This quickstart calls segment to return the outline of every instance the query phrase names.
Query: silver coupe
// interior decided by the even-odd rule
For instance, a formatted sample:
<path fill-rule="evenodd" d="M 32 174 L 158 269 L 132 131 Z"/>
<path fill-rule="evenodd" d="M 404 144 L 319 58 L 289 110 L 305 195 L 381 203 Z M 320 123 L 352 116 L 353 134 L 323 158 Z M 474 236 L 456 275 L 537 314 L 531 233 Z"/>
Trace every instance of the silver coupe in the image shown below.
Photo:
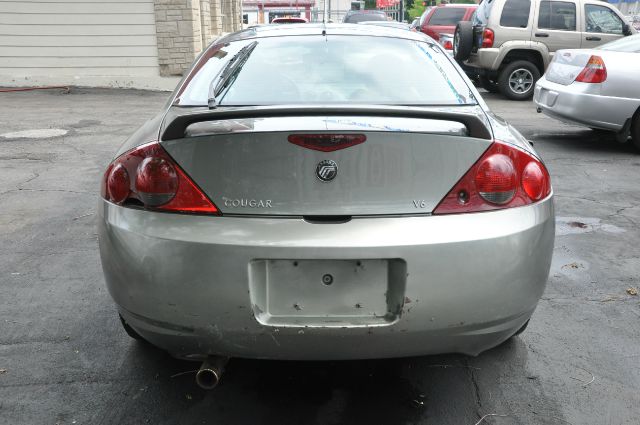
<path fill-rule="evenodd" d="M 99 243 L 105 279 L 127 332 L 184 359 L 204 362 L 196 379 L 205 389 L 216 385 L 227 357 L 278 359 L 364 359 L 457 352 L 476 355 L 508 339 L 525 328 L 546 286 L 554 242 L 554 210 L 549 172 L 528 141 L 505 122 L 493 115 L 466 76 L 437 43 L 420 33 L 376 26 L 308 24 L 252 28 L 215 40 L 196 61 L 161 112 L 141 127 L 122 145 L 104 174 L 99 212 Z"/>

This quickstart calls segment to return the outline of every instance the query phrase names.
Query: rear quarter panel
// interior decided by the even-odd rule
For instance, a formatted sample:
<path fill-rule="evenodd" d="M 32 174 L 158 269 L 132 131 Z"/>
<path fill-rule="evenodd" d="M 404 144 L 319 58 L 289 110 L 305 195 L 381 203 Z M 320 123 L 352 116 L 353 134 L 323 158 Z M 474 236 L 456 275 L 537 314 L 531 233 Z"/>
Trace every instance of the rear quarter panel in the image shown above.
<path fill-rule="evenodd" d="M 601 50 L 596 50 L 593 52 L 603 58 L 607 71 L 607 79 L 602 85 L 602 95 L 616 97 L 638 99 L 640 103 L 640 85 L 639 81 L 640 71 L 640 53 L 617 52 Z"/>

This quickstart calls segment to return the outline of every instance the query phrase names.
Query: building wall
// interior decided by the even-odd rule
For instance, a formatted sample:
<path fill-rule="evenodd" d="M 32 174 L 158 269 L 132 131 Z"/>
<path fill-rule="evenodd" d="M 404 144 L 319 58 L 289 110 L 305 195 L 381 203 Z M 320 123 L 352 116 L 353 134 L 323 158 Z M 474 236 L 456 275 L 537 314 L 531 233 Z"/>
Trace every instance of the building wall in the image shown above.
<path fill-rule="evenodd" d="M 241 7 L 239 0 L 0 0 L 0 85 L 19 86 L 61 84 L 155 88 L 166 89 L 172 87 L 201 51 L 214 39 L 223 33 L 241 29 Z"/>
<path fill-rule="evenodd" d="M 155 18 L 157 29 L 159 55 L 160 75 L 165 76 L 181 75 L 188 67 L 196 56 L 215 38 L 221 34 L 241 30 L 241 8 L 239 0 L 155 0 Z"/>
<path fill-rule="evenodd" d="M 159 70 L 153 0 L 138 0 L 134 3 L 127 0 L 81 0 L 62 2 L 37 0 L 18 0 L 14 1 L 0 0 L 0 70 L 0 75 L 60 75 L 71 74 L 81 76 L 89 75 L 136 76 L 157 76 Z"/>

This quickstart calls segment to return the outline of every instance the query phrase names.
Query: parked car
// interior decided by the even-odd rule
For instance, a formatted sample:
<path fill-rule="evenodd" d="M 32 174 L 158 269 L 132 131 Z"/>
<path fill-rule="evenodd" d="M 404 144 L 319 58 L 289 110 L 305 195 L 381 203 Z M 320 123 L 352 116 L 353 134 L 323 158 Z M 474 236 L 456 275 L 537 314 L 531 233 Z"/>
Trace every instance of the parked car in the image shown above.
<path fill-rule="evenodd" d="M 307 19 L 303 17 L 278 17 L 280 18 L 275 18 L 270 22 L 273 24 L 289 24 L 304 23 L 308 23 Z"/>
<path fill-rule="evenodd" d="M 362 25 L 373 25 L 387 27 L 395 28 L 405 30 L 411 30 L 411 26 L 407 23 L 394 21 L 362 21 L 357 24 Z"/>
<path fill-rule="evenodd" d="M 640 15 L 629 15 L 624 17 L 628 20 L 627 21 L 632 27 L 638 31 L 640 31 Z"/>
<path fill-rule="evenodd" d="M 448 33 L 453 34 L 458 23 L 462 21 L 469 21 L 478 6 L 475 4 L 442 4 L 431 8 L 423 13 L 424 18 L 420 26 L 420 31 L 438 41 L 440 33 Z"/>
<path fill-rule="evenodd" d="M 452 34 L 440 33 L 438 39 L 439 44 L 440 44 L 450 56 L 453 56 L 453 43 L 454 35 Z"/>
<path fill-rule="evenodd" d="M 531 98 L 536 82 L 544 72 L 555 52 L 560 49 L 573 48 L 592 48 L 636 32 L 627 23 L 616 8 L 604 2 L 589 0 L 566 0 L 560 1 L 538 0 L 494 0 L 481 2 L 471 22 L 460 22 L 454 34 L 454 55 L 456 59 L 475 69 L 480 76 L 483 87 L 492 92 L 499 91 L 509 99 L 522 100 Z"/>
<path fill-rule="evenodd" d="M 617 133 L 620 141 L 626 141 L 631 134 L 636 147 L 640 148 L 640 86 L 638 78 L 640 74 L 640 33 L 632 36 L 614 41 L 593 49 L 562 50 L 558 51 L 543 77 L 537 82 L 534 99 L 539 111 L 557 119 L 597 129 L 612 131 Z"/>
<path fill-rule="evenodd" d="M 362 21 L 388 21 L 388 17 L 386 13 L 382 10 L 352 10 L 347 12 L 343 19 L 343 23 L 358 23 Z"/>
<path fill-rule="evenodd" d="M 477 355 L 524 330 L 546 286 L 554 243 L 554 210 L 549 173 L 536 151 L 512 126 L 494 116 L 451 58 L 433 40 L 415 32 L 376 26 L 310 24 L 303 26 L 262 26 L 221 37 L 207 48 L 179 84 L 166 106 L 123 144 L 104 174 L 98 217 L 99 246 L 106 284 L 129 334 L 164 349 L 177 358 L 204 361 L 195 378 L 203 388 L 215 387 L 227 357 L 313 360 L 379 358 L 455 352 Z"/>

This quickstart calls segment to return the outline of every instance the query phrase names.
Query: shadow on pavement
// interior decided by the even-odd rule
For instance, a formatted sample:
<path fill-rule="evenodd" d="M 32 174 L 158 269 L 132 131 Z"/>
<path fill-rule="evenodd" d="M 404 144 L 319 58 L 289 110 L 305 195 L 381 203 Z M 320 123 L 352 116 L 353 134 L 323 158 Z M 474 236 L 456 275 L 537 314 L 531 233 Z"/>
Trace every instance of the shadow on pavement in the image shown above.
<path fill-rule="evenodd" d="M 425 423 L 448 424 L 474 424 L 489 406 L 482 406 L 477 374 L 483 369 L 477 363 L 485 363 L 491 368 L 483 371 L 492 387 L 494 377 L 505 373 L 506 369 L 525 368 L 527 350 L 517 345 L 525 345 L 516 339 L 475 358 L 458 355 L 448 355 L 382 360 L 327 362 L 301 362 L 231 359 L 220 386 L 212 391 L 204 391 L 197 387 L 194 380 L 198 363 L 176 360 L 146 344 L 133 343 L 122 369 L 133 370 L 135 384 L 123 392 L 114 391 L 115 397 L 104 419 L 104 423 L 134 423 L 297 424 L 391 424 L 395 425 Z M 499 394 L 503 390 L 496 388 L 493 393 Z"/>

